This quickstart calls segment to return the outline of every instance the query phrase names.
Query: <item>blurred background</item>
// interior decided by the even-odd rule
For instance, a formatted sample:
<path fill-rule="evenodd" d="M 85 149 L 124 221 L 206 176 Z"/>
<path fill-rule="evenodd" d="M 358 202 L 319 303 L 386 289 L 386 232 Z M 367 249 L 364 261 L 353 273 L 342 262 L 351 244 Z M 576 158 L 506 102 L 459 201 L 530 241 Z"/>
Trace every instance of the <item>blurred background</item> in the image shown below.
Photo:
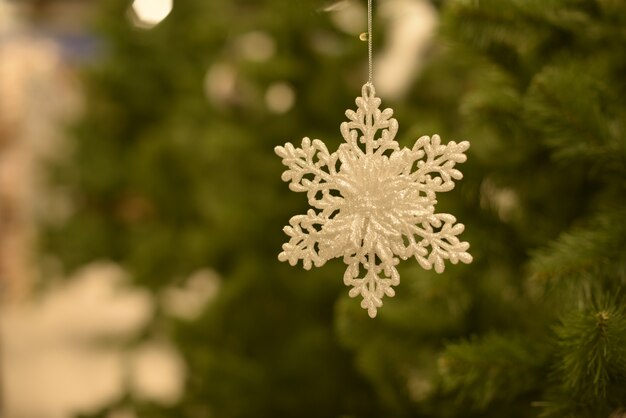
<path fill-rule="evenodd" d="M 317 417 L 626 417 L 626 3 L 619 0 L 374 0 L 374 83 L 384 106 L 392 107 L 400 124 L 399 143 L 409 147 L 422 135 L 440 134 L 444 141 L 470 140 L 472 145 L 455 191 L 439 196 L 438 211 L 452 213 L 467 226 L 462 238 L 470 242 L 474 264 L 449 266 L 443 275 L 421 269 L 414 259 L 399 265 L 402 283 L 372 321 L 342 283 L 344 264 L 338 259 L 310 272 L 277 261 L 289 217 L 307 210 L 306 197 L 292 192 L 280 179 L 282 167 L 273 147 L 307 137 L 323 139 L 332 151 L 342 142 L 339 126 L 367 78 L 367 49 L 358 36 L 366 30 L 367 0 L 0 0 L 0 418 Z"/>

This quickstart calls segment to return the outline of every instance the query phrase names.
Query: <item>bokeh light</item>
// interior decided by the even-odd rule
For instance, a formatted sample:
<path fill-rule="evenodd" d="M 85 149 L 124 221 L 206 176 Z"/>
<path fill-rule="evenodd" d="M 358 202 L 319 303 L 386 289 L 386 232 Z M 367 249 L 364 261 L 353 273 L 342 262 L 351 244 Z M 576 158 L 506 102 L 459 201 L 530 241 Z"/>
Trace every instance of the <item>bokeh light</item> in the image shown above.
<path fill-rule="evenodd" d="M 274 39 L 267 33 L 260 31 L 254 31 L 242 35 L 237 39 L 236 46 L 239 53 L 243 58 L 252 61 L 262 62 L 270 59 L 274 55 L 276 47 Z"/>
<path fill-rule="evenodd" d="M 157 25 L 167 17 L 171 12 L 173 8 L 173 0 L 135 0 L 132 5 L 133 16 L 135 25 L 144 28 L 151 28 Z"/>
<path fill-rule="evenodd" d="M 285 113 L 291 109 L 295 102 L 295 93 L 293 88 L 288 84 L 284 82 L 278 82 L 270 85 L 266 92 L 265 99 L 267 107 L 271 112 L 280 114 Z"/>

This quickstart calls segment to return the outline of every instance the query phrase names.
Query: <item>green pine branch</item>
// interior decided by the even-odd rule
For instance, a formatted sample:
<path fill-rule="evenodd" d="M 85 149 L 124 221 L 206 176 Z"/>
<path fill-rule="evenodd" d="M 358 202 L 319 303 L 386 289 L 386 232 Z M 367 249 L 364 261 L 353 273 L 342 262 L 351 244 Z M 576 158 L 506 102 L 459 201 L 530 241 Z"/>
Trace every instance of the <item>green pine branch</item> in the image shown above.
<path fill-rule="evenodd" d="M 554 369 L 551 378 L 553 388 L 543 405 L 542 417 L 593 417 L 606 416 L 626 407 L 626 330 L 626 314 L 624 310 L 623 295 L 616 296 L 599 298 L 604 300 L 591 303 L 589 308 L 584 310 L 575 310 L 565 315 L 555 330 L 556 338 L 556 348 Z"/>
<path fill-rule="evenodd" d="M 528 124 L 543 134 L 544 142 L 553 149 L 557 157 L 566 158 L 573 158 L 584 161 L 595 168 L 603 168 L 616 166 L 609 161 L 618 159 L 623 170 L 626 156 L 626 142 L 622 138 L 622 129 L 616 119 L 614 99 L 611 95 L 611 86 L 604 84 L 608 71 L 602 64 L 597 62 L 597 57 L 592 59 L 573 60 L 566 63 L 546 67 L 534 77 L 525 100 L 525 118 Z M 585 67 L 585 73 L 581 74 L 580 69 Z"/>
<path fill-rule="evenodd" d="M 476 409 L 483 410 L 496 401 L 510 401 L 534 391 L 543 386 L 542 371 L 547 359 L 545 349 L 532 339 L 491 334 L 483 337 L 448 345 L 439 360 L 439 370 L 443 392 L 454 394 L 459 402 L 470 404 Z"/>
<path fill-rule="evenodd" d="M 616 209 L 599 215 L 585 227 L 581 227 L 564 233 L 547 247 L 534 253 L 529 264 L 531 275 L 530 281 L 532 286 L 548 293 L 573 294 L 578 297 L 588 296 L 589 288 L 597 287 L 619 288 L 626 279 L 626 221 L 626 209 Z"/>

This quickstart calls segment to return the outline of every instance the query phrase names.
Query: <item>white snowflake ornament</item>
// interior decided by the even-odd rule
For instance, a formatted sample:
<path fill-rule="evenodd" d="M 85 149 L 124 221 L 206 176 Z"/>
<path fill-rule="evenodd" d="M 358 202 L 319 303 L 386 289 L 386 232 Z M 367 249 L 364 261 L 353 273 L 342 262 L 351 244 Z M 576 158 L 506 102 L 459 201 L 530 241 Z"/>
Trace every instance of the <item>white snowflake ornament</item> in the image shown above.
<path fill-rule="evenodd" d="M 438 135 L 420 137 L 411 149 L 401 148 L 394 139 L 399 127 L 391 109 L 380 110 L 381 101 L 376 95 L 372 84 L 363 85 L 362 96 L 356 99 L 357 111 L 346 110 L 348 121 L 341 124 L 340 130 L 346 142 L 341 144 L 336 152 L 330 153 L 322 140 L 304 138 L 300 149 L 289 143 L 274 149 L 287 168 L 281 177 L 293 192 L 307 192 L 309 205 L 316 209 L 309 209 L 306 214 L 293 216 L 283 231 L 291 238 L 283 246 L 278 258 L 293 265 L 302 260 L 304 268 L 319 267 L 332 258 L 342 257 L 347 266 L 344 276 L 344 283 L 352 288 L 348 294 L 352 297 L 362 295 L 361 305 L 374 319 L 385 295 L 392 297 L 395 293 L 392 287 L 399 284 L 400 277 L 396 267 L 400 259 L 415 258 L 423 268 L 444 272 L 444 261 L 470 263 L 473 257 L 468 253 L 469 243 L 460 241 L 458 236 L 465 229 L 452 214 L 435 213 L 436 193 L 454 189 L 454 180 L 462 179 L 462 173 L 453 167 L 466 160 L 465 152 L 469 147 L 469 141 L 442 145 Z"/>

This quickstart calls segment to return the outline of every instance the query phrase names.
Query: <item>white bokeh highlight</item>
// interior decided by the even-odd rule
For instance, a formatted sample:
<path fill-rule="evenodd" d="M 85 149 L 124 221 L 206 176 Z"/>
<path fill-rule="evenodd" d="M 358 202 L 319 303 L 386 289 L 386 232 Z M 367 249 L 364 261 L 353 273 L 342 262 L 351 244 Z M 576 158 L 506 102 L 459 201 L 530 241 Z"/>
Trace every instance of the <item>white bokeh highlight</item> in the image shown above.
<path fill-rule="evenodd" d="M 2 344 L 2 364 L 0 378 L 3 384 L 3 417 L 69 418 L 81 414 L 91 413 L 118 399 L 126 393 L 158 404 L 171 405 L 179 401 L 184 391 L 187 370 L 183 359 L 170 343 L 158 339 L 147 341 L 136 347 L 129 348 L 129 343 L 143 333 L 153 317 L 156 303 L 149 291 L 131 286 L 129 275 L 119 266 L 106 262 L 97 262 L 86 266 L 66 281 L 43 292 L 41 296 L 27 302 L 0 307 L 0 340 Z M 202 274 L 198 273 L 188 280 L 188 287 L 205 291 L 203 301 L 207 301 L 211 287 L 205 283 Z M 196 305 L 193 309 L 202 310 L 203 306 Z M 119 411 L 120 417 L 126 416 L 124 411 Z"/>
<path fill-rule="evenodd" d="M 263 31 L 252 31 L 239 36 L 236 40 L 235 45 L 237 52 L 246 60 L 258 62 L 263 62 L 272 58 L 276 50 L 275 40 L 267 33 Z"/>
<path fill-rule="evenodd" d="M 225 62 L 217 62 L 210 67 L 207 72 L 204 81 L 204 90 L 207 98 L 213 105 L 220 106 L 236 102 L 238 97 L 237 86 L 237 70 L 232 64 Z"/>
<path fill-rule="evenodd" d="M 219 276 L 215 271 L 208 269 L 202 269 L 192 274 L 182 286 L 173 286 L 165 288 L 160 294 L 161 305 L 164 311 L 171 316 L 184 320 L 193 320 L 198 319 L 209 303 L 217 297 L 221 284 L 221 280 Z"/>
<path fill-rule="evenodd" d="M 331 21 L 341 30 L 346 33 L 354 35 L 363 32 L 367 24 L 367 10 L 365 6 L 359 2 L 355 1 L 341 1 L 325 8 L 324 11 L 331 12 L 330 17 Z"/>
<path fill-rule="evenodd" d="M 398 99 L 406 93 L 423 68 L 427 51 L 431 47 L 439 19 L 437 11 L 429 1 L 423 0 L 389 0 L 380 3 L 379 13 L 383 21 L 387 21 L 387 41 L 375 60 L 374 83 L 377 87 L 378 92 L 382 97 L 390 99 Z"/>
<path fill-rule="evenodd" d="M 186 373 L 186 367 L 178 351 L 168 343 L 162 342 L 148 342 L 137 348 L 132 354 L 130 363 L 131 367 L 131 381 L 132 393 L 140 399 L 151 400 L 163 405 L 173 405 L 183 396 L 183 385 L 179 384 L 184 380 Z"/>
<path fill-rule="evenodd" d="M 277 82 L 271 84 L 268 88 L 265 95 L 265 101 L 268 108 L 271 112 L 279 114 L 285 113 L 291 109 L 295 105 L 296 95 L 294 89 L 288 83 L 282 82 Z"/>
<path fill-rule="evenodd" d="M 132 5 L 132 11 L 134 15 L 134 22 L 136 26 L 147 29 L 152 28 L 164 20 L 171 12 L 173 8 L 173 0 L 135 0 Z"/>

